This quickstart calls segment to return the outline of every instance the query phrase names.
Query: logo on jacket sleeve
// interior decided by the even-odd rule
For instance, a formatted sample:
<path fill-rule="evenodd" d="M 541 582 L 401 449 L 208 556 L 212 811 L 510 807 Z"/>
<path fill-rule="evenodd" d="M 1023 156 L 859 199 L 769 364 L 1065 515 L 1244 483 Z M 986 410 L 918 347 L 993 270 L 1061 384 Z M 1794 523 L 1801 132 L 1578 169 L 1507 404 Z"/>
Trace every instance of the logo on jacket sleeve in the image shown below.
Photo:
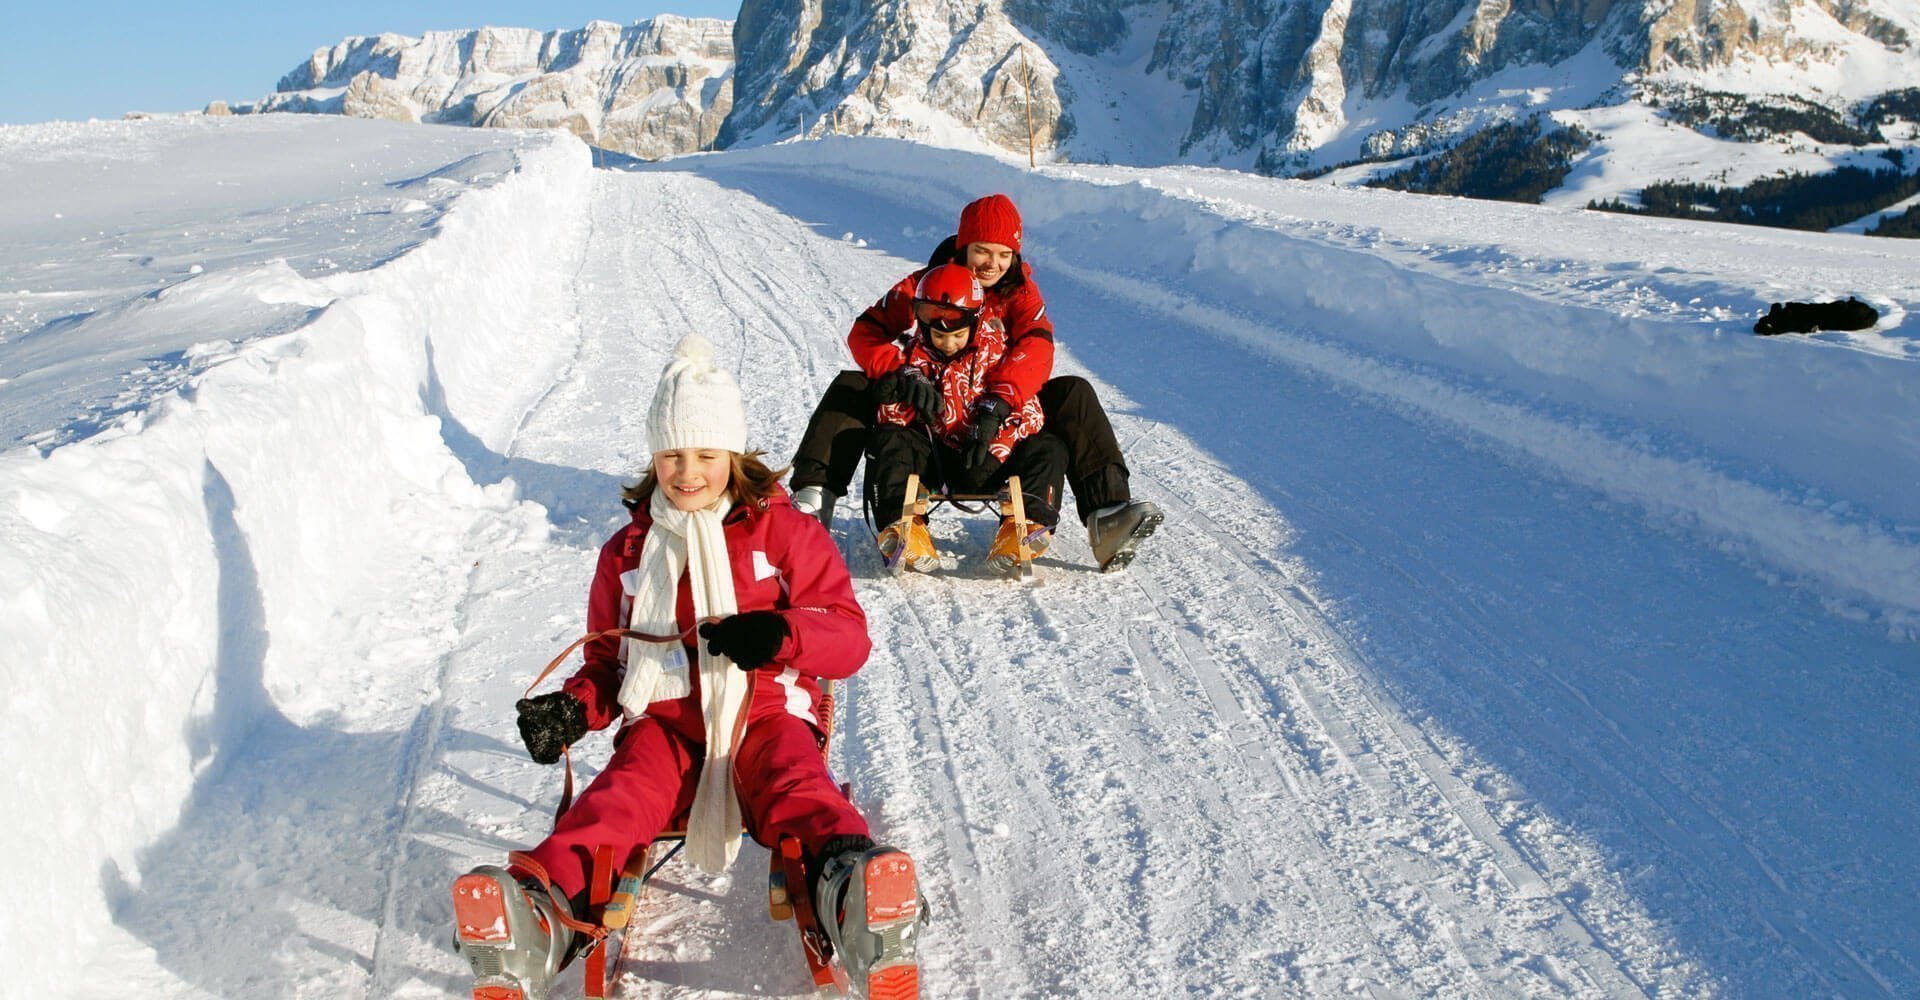
<path fill-rule="evenodd" d="M 754 574 L 754 580 L 759 581 L 768 579 L 778 575 L 778 569 L 771 564 L 763 550 L 752 550 L 752 563 Z"/>

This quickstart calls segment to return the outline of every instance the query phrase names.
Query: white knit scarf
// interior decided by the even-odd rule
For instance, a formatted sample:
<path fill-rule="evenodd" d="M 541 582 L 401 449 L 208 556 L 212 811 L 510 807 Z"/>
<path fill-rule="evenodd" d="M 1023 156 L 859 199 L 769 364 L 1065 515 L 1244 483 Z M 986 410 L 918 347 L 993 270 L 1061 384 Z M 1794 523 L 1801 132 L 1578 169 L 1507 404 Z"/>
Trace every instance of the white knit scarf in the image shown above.
<path fill-rule="evenodd" d="M 689 576 L 696 620 L 733 615 L 738 610 L 723 522 L 732 502 L 724 495 L 710 507 L 683 512 L 657 487 L 649 508 L 654 522 L 645 539 L 636 572 L 629 628 L 658 634 L 679 633 L 676 612 L 678 582 L 684 570 Z M 696 637 L 706 737 L 706 755 L 690 814 L 685 844 L 691 860 L 704 871 L 724 872 L 738 852 L 742 815 L 732 783 L 734 742 L 744 729 L 742 715 L 752 678 L 726 657 L 713 656 Z M 652 702 L 686 697 L 692 691 L 683 644 L 627 641 L 625 674 L 618 700 L 629 717 L 641 715 Z"/>

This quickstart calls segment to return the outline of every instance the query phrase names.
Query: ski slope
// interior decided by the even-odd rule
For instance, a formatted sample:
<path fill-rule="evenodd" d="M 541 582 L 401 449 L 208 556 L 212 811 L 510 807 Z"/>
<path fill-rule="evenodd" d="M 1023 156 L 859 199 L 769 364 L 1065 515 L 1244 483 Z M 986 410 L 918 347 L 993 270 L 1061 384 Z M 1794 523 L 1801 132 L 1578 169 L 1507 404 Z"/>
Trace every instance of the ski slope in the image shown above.
<path fill-rule="evenodd" d="M 833 760 L 882 838 L 915 854 L 933 915 L 921 945 L 928 996 L 1908 996 L 1920 991 L 1920 868 L 1909 845 L 1920 814 L 1920 401 L 1913 374 L 1920 246 L 1316 187 L 1217 171 L 1058 167 L 1035 173 L 981 157 L 879 141 L 830 141 L 646 164 L 593 164 L 570 138 L 274 117 L 0 131 L 6 182 L 1 266 L 16 318 L 52 259 L 75 311 L 6 328 L 0 391 L 33 386 L 0 427 L 0 589 L 14 801 L 44 804 L 51 821 L 1 833 L 12 856 L 45 858 L 0 926 L 9 961 L 36 995 L 462 997 L 465 967 L 448 949 L 449 879 L 542 835 L 560 782 L 520 750 L 510 708 L 542 663 L 579 634 L 595 548 L 622 518 L 617 489 L 644 465 L 644 408 L 673 342 L 692 329 L 712 339 L 749 393 L 750 438 L 783 459 L 835 370 L 850 319 L 926 253 L 969 197 L 1006 190 L 1026 211 L 1028 252 L 1060 333 L 1061 370 L 1091 378 L 1114 416 L 1135 483 L 1169 518 L 1125 574 L 1095 574 L 1082 531 L 1064 529 L 1030 585 L 985 577 L 988 520 L 937 516 L 943 574 L 891 580 L 844 503 L 835 527 L 874 629 L 875 655 L 847 689 Z M 670 864 L 643 910 L 622 997 L 806 996 L 793 930 L 765 917 L 763 851 L 750 845 L 725 878 Z M 319 189 L 343 143 L 370 180 L 340 199 L 228 209 L 262 223 L 144 289 L 106 275 L 42 210 L 63 198 L 96 207 L 96 230 L 152 258 L 226 201 L 184 179 L 212 145 Z M 1874 332 L 1773 341 L 1745 333 L 1765 301 L 1852 294 L 1888 315 Z M 158 219 L 116 210 L 73 169 L 135 148 L 176 185 Z M 73 391 L 46 358 L 110 382 L 111 365 L 61 339 L 161 360 L 107 404 Z M 314 247 L 364 226 L 352 269 L 262 247 Z M 76 933 L 52 942 L 29 929 L 50 906 L 75 915 Z M 264 299 L 297 303 L 298 315 L 253 319 Z M 170 300 L 197 302 L 191 322 L 163 323 Z"/>

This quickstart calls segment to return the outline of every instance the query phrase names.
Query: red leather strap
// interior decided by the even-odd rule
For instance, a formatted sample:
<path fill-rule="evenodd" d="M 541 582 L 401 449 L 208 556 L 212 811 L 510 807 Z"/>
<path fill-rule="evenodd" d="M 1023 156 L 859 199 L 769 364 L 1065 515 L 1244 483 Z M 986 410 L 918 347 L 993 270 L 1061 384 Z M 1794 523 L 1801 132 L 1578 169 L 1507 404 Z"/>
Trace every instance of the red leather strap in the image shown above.
<path fill-rule="evenodd" d="M 573 918 L 566 913 L 571 907 L 554 887 L 548 873 L 540 863 L 525 852 L 513 851 L 508 853 L 508 866 L 511 871 L 535 879 L 557 904 L 554 915 L 559 922 L 573 931 L 587 935 L 597 941 L 606 936 L 606 929 L 598 924 Z"/>
<path fill-rule="evenodd" d="M 624 638 L 657 643 L 683 642 L 698 628 L 699 622 L 680 632 L 672 634 L 657 634 L 622 628 L 610 629 L 585 635 L 571 643 L 546 665 L 527 688 L 524 696 L 531 696 L 534 690 L 562 664 L 572 652 L 589 642 L 606 637 Z M 563 749 L 565 768 L 563 794 L 555 814 L 556 821 L 570 808 L 576 791 L 569 746 Z"/>

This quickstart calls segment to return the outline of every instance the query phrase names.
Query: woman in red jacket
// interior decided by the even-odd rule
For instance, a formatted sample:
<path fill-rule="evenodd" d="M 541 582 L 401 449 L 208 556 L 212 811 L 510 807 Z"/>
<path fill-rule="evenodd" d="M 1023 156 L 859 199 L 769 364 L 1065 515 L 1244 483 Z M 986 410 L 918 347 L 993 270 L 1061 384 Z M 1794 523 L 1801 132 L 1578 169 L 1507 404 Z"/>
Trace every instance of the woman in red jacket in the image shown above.
<path fill-rule="evenodd" d="M 620 628 L 681 638 L 665 644 L 602 637 L 586 644 L 583 665 L 562 690 L 519 702 L 519 728 L 533 760 L 550 764 L 585 733 L 620 722 L 613 757 L 540 845 L 500 866 L 482 865 L 455 882 L 453 894 L 458 945 L 474 969 L 474 998 L 542 996 L 578 941 L 569 923 L 584 919 L 593 849 L 609 845 L 622 866 L 682 814 L 687 817 L 686 851 L 697 866 L 716 873 L 730 866 L 744 830 L 770 848 L 790 834 L 802 843 L 822 922 L 851 976 L 904 997 L 918 984 L 913 930 L 919 915 L 914 863 L 902 851 L 873 845 L 867 823 L 831 778 L 822 755 L 822 679 L 848 678 L 871 651 L 866 621 L 837 548 L 817 520 L 792 508 L 772 471 L 746 448 L 746 423 L 738 388 L 702 338 L 690 334 L 664 372 L 647 418 L 652 469 L 624 495 L 633 520 L 602 547 L 589 599 L 588 632 Z"/>
<path fill-rule="evenodd" d="M 1015 205 L 1002 193 L 970 202 L 962 211 L 957 232 L 935 250 L 927 266 L 903 278 L 855 321 L 846 340 L 860 371 L 843 371 L 833 380 L 813 414 L 792 460 L 791 487 L 796 507 L 829 521 L 836 498 L 844 495 L 868 443 L 877 405 L 899 402 L 916 388 L 899 369 L 914 331 L 913 300 L 919 279 L 934 266 L 957 262 L 972 270 L 986 293 L 980 321 L 996 321 L 1004 327 L 1008 346 L 975 413 L 989 421 L 1004 418 L 1037 398 L 1046 416 L 1043 433 L 1058 438 L 1068 458 L 1066 477 L 1101 570 L 1122 569 L 1164 517 L 1155 503 L 1130 497 L 1129 473 L 1108 419 L 1090 383 L 1076 376 L 1053 377 L 1054 331 L 1040 291 L 1021 255 L 1022 222 Z"/>

